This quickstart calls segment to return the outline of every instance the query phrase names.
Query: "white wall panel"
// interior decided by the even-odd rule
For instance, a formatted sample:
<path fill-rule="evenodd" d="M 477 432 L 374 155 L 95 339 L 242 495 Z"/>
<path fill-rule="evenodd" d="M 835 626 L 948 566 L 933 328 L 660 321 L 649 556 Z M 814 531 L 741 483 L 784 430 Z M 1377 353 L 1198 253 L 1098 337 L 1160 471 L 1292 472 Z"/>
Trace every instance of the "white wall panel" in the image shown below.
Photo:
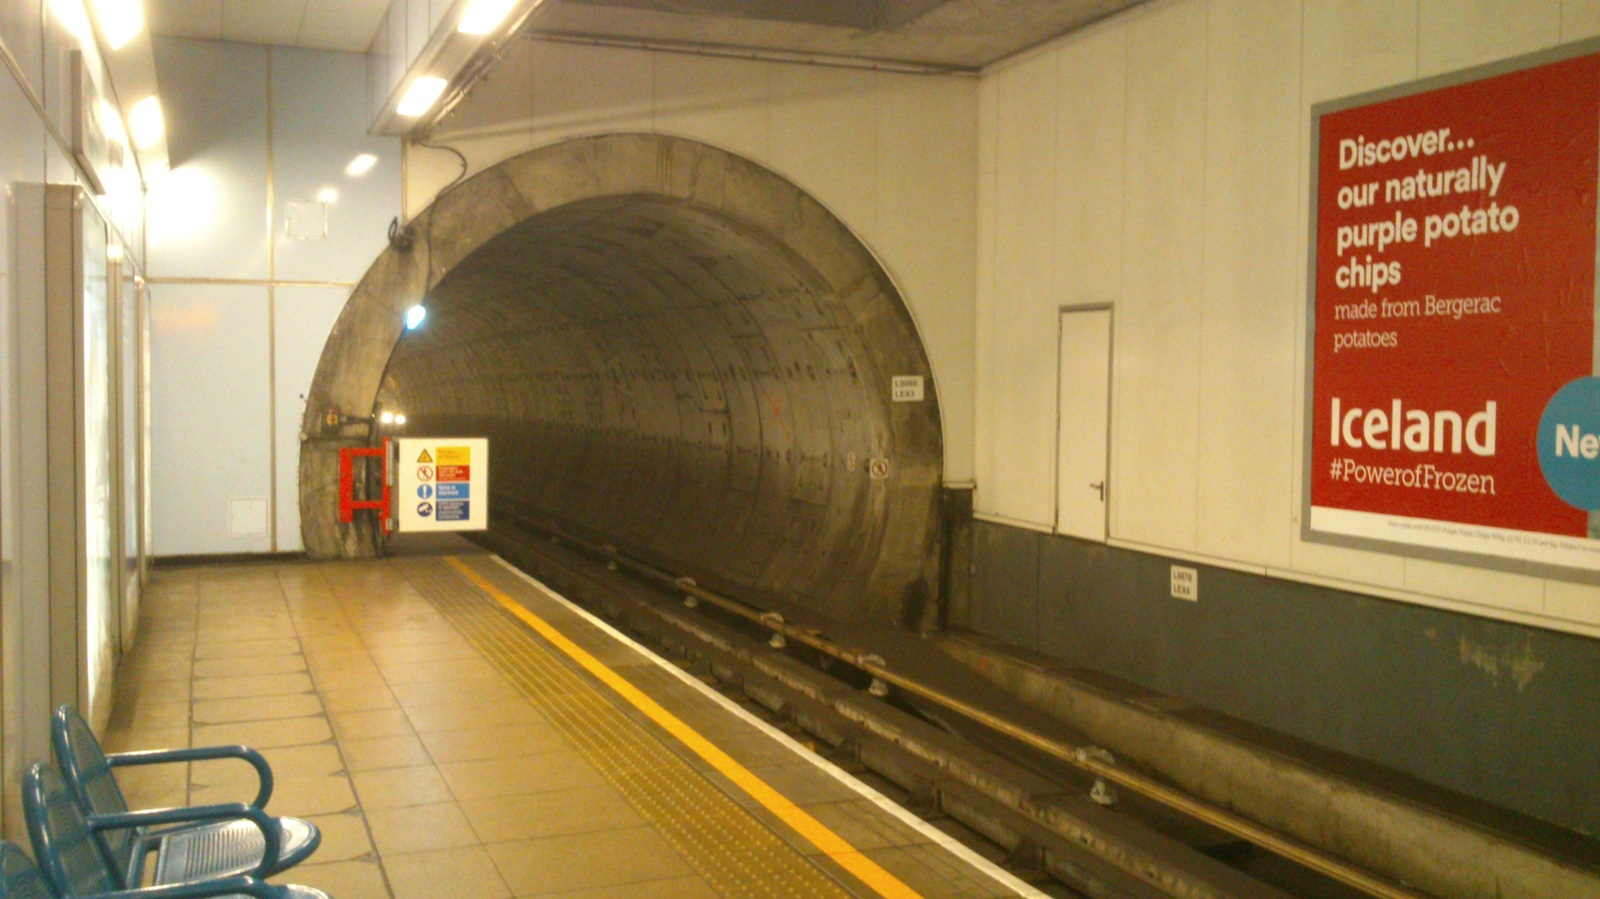
<path fill-rule="evenodd" d="M 15 0 L 0 4 L 0 40 L 24 76 L 31 90 L 38 94 L 42 83 L 42 0 Z M 11 110 L 7 109 L 6 114 L 11 115 Z"/>
<path fill-rule="evenodd" d="M 878 79 L 877 210 L 869 242 L 910 306 L 935 374 L 944 434 L 945 480 L 955 482 L 973 479 L 973 314 L 973 301 L 976 185 L 971 179 L 947 179 L 943 173 L 977 171 L 977 137 L 972 125 L 976 115 L 976 83 L 884 74 Z"/>
<path fill-rule="evenodd" d="M 271 497 L 270 419 L 264 413 L 270 402 L 267 290 L 265 286 L 160 284 L 152 288 L 151 375 L 152 474 L 154 553 L 161 556 L 212 553 L 267 552 L 271 547 L 271 533 L 229 536 L 230 500 Z"/>
<path fill-rule="evenodd" d="M 996 214 L 993 250 L 995 263 L 990 340 L 995 350 L 988 357 L 987 375 L 992 389 L 986 394 L 994 436 L 992 477 L 979 488 L 986 506 L 1008 518 L 1049 528 L 1055 519 L 1055 444 L 1057 298 L 1053 295 L 1056 156 L 1056 64 L 1054 56 L 1043 56 L 1022 63 L 998 76 L 998 132 Z"/>
<path fill-rule="evenodd" d="M 328 333 L 348 298 L 348 292 L 340 288 L 275 287 L 273 302 L 273 316 L 276 458 L 277 550 L 286 552 L 302 550 L 299 509 L 299 464 L 300 430 L 307 394 Z"/>
<path fill-rule="evenodd" d="M 1121 293 L 1123 270 L 1123 227 L 1127 29 L 1119 27 L 1102 27 L 1062 45 L 1059 54 L 1056 129 L 1057 162 L 1053 291 L 1062 306 L 1115 302 Z"/>
<path fill-rule="evenodd" d="M 272 51 L 273 165 L 276 272 L 277 280 L 324 281 L 356 281 L 387 244 L 387 226 L 399 212 L 400 140 L 368 134 L 352 124 L 361 121 L 365 70 L 359 54 L 277 48 Z M 286 229 L 291 202 L 318 202 L 324 191 L 332 191 L 334 197 L 326 203 L 327 237 L 322 240 L 291 239 Z M 377 156 L 378 164 L 362 177 L 349 177 L 343 169 L 362 152 Z"/>
<path fill-rule="evenodd" d="M 771 72 L 769 159 L 767 164 L 818 198 L 858 234 L 870 233 L 876 222 L 876 84 L 877 74 L 868 71 L 797 65 L 775 65 Z"/>
<path fill-rule="evenodd" d="M 531 42 L 526 45 L 537 74 L 530 93 L 533 100 L 531 114 L 535 119 L 533 143 L 536 147 L 570 137 L 622 131 L 647 131 L 650 127 L 653 89 L 651 54 L 621 49 Z"/>
<path fill-rule="evenodd" d="M 1556 619 L 1594 626 L 1600 626 L 1600 600 L 1594 587 L 1562 581 L 1549 581 L 1545 583 L 1543 613 Z"/>
<path fill-rule="evenodd" d="M 1305 0 L 1302 39 L 1304 47 L 1303 92 L 1308 114 L 1309 105 L 1406 81 L 1416 78 L 1417 6 L 1413 3 L 1395 3 L 1388 0 Z"/>
<path fill-rule="evenodd" d="M 1114 352 L 1117 444 L 1113 457 L 1120 484 L 1110 498 L 1116 509 L 1117 538 L 1191 551 L 1197 546 L 1197 465 L 1199 416 L 1200 308 L 1206 108 L 1206 5 L 1194 2 L 1146 8 L 1128 21 L 1127 184 L 1124 229 L 1122 305 L 1118 309 Z"/>
<path fill-rule="evenodd" d="M 177 141 L 173 146 L 189 150 L 173 157 L 173 172 L 153 185 L 149 194 L 148 249 L 150 275 L 163 278 L 226 277 L 236 279 L 265 279 L 269 276 L 268 241 L 267 48 L 238 44 L 157 38 L 154 48 L 165 108 L 171 110 L 169 128 L 176 136 L 195 135 L 198 139 Z"/>
<path fill-rule="evenodd" d="M 998 515 L 1001 509 L 990 499 L 1001 480 L 995 443 L 1003 434 L 994 418 L 995 356 L 1004 352 L 996 338 L 996 295 L 998 208 L 999 95 L 1001 78 L 988 77 L 981 80 L 978 87 L 976 204 L 977 236 L 975 261 L 974 370 L 974 425 L 974 511 L 981 514 Z"/>
<path fill-rule="evenodd" d="M 1419 38 L 1417 46 L 1419 75 L 1424 77 L 1534 51 L 1557 43 L 1560 39 L 1560 0 L 1419 0 Z"/>
<path fill-rule="evenodd" d="M 1480 605 L 1536 614 L 1543 612 L 1544 596 L 1544 583 L 1541 579 L 1507 572 L 1475 568 L 1412 558 L 1406 560 L 1405 588 L 1422 594 L 1452 598 Z"/>
<path fill-rule="evenodd" d="M 1302 153 L 1298 84 L 1276 74 L 1299 69 L 1300 9 L 1277 0 L 1232 0 L 1209 4 L 1206 71 L 1205 212 L 1201 295 L 1198 502 L 1202 521 L 1197 549 L 1204 554 L 1287 564 L 1297 505 L 1291 485 L 1300 447 L 1291 414 L 1300 387 L 1294 379 L 1298 297 L 1296 260 L 1301 239 L 1298 198 Z"/>
<path fill-rule="evenodd" d="M 1559 38 L 1563 42 L 1573 41 L 1600 36 L 1600 0 L 1561 0 Z"/>
<path fill-rule="evenodd" d="M 654 130 L 660 133 L 688 137 L 754 159 L 769 158 L 769 112 L 766 101 L 770 94 L 773 64 L 754 61 L 707 58 L 661 53 L 653 54 L 654 76 Z"/>

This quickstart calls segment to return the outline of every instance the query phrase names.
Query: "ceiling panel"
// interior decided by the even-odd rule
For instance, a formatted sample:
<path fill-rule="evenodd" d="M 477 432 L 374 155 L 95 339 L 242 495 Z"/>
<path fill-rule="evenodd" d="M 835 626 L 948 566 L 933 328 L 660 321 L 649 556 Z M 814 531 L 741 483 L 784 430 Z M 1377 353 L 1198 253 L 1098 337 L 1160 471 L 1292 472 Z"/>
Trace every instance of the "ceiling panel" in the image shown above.
<path fill-rule="evenodd" d="M 223 17 L 223 39 L 238 42 L 278 45 L 294 45 L 299 33 L 300 26 L 308 0 L 224 0 Z"/>
<path fill-rule="evenodd" d="M 153 0 L 148 5 L 151 32 L 156 35 L 217 40 L 222 36 L 222 0 Z"/>
<path fill-rule="evenodd" d="M 307 6 L 300 28 L 297 45 L 309 48 L 364 52 L 369 48 L 388 8 L 389 0 L 342 0 L 336 3 L 325 0 L 313 0 Z"/>

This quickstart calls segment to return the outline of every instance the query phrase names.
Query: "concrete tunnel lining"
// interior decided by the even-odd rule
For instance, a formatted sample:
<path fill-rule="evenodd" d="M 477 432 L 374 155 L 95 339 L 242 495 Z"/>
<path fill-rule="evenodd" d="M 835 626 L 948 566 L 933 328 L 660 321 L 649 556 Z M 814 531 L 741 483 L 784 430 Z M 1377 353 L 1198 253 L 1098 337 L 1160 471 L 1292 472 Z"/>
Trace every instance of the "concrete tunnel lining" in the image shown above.
<path fill-rule="evenodd" d="M 910 314 L 884 271 L 847 227 L 792 183 L 749 161 L 691 140 L 630 133 L 570 141 L 517 156 L 448 190 L 411 223 L 412 248 L 386 250 L 357 286 L 328 340 L 307 400 L 300 478 L 302 530 L 313 557 L 368 556 L 377 546 L 371 523 L 337 522 L 337 449 L 366 443 L 374 403 L 407 412 L 407 433 L 490 436 L 494 509 L 549 520 L 746 598 L 793 600 L 835 619 L 917 622 L 937 593 L 942 435 L 931 370 Z M 891 402 L 891 378 L 920 374 L 928 390 L 922 403 Z M 424 328 L 402 334 L 402 311 L 423 296 L 430 311 Z M 872 459 L 888 462 L 888 477 L 873 477 Z"/>

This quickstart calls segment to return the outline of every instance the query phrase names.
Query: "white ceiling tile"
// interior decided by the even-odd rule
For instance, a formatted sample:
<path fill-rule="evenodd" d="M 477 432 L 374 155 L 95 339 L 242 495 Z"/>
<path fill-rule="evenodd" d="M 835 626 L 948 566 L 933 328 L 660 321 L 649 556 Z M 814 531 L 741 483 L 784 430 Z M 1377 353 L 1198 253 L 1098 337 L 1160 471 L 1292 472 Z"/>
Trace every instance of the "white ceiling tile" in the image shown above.
<path fill-rule="evenodd" d="M 389 0 L 311 0 L 301 23 L 297 44 L 308 48 L 363 52 L 369 48 L 389 6 Z"/>
<path fill-rule="evenodd" d="M 222 10 L 223 0 L 152 0 L 147 5 L 151 33 L 160 36 L 193 38 L 217 40 L 222 38 Z"/>
<path fill-rule="evenodd" d="M 294 45 L 308 0 L 224 0 L 222 30 L 224 40 L 273 45 Z"/>

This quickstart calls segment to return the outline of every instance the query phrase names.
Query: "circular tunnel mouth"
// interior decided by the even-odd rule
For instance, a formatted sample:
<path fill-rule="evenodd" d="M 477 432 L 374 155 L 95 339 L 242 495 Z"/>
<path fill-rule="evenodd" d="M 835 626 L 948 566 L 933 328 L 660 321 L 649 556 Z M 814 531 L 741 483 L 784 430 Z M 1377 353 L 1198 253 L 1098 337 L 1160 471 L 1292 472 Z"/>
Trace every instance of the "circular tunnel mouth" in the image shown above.
<path fill-rule="evenodd" d="M 415 331 L 399 332 L 369 399 L 407 416 L 406 435 L 489 437 L 491 513 L 548 521 L 740 597 L 796 601 L 837 620 L 915 621 L 937 592 L 938 494 L 942 453 L 938 414 L 925 355 L 904 305 L 877 263 L 844 226 L 782 179 L 733 156 L 689 144 L 703 165 L 706 154 L 741 178 L 738 196 L 670 189 L 604 190 L 504 213 L 507 201 L 527 198 L 513 171 L 501 186 L 515 196 L 482 195 L 452 216 L 438 204 L 414 224 L 418 242 L 371 296 L 386 321 L 405 305 L 406 267 L 427 271 L 427 321 Z M 893 403 L 889 383 L 899 375 L 922 376 L 930 389 L 922 403 Z M 462 249 L 458 230 L 475 208 L 501 211 L 481 239 Z"/>

